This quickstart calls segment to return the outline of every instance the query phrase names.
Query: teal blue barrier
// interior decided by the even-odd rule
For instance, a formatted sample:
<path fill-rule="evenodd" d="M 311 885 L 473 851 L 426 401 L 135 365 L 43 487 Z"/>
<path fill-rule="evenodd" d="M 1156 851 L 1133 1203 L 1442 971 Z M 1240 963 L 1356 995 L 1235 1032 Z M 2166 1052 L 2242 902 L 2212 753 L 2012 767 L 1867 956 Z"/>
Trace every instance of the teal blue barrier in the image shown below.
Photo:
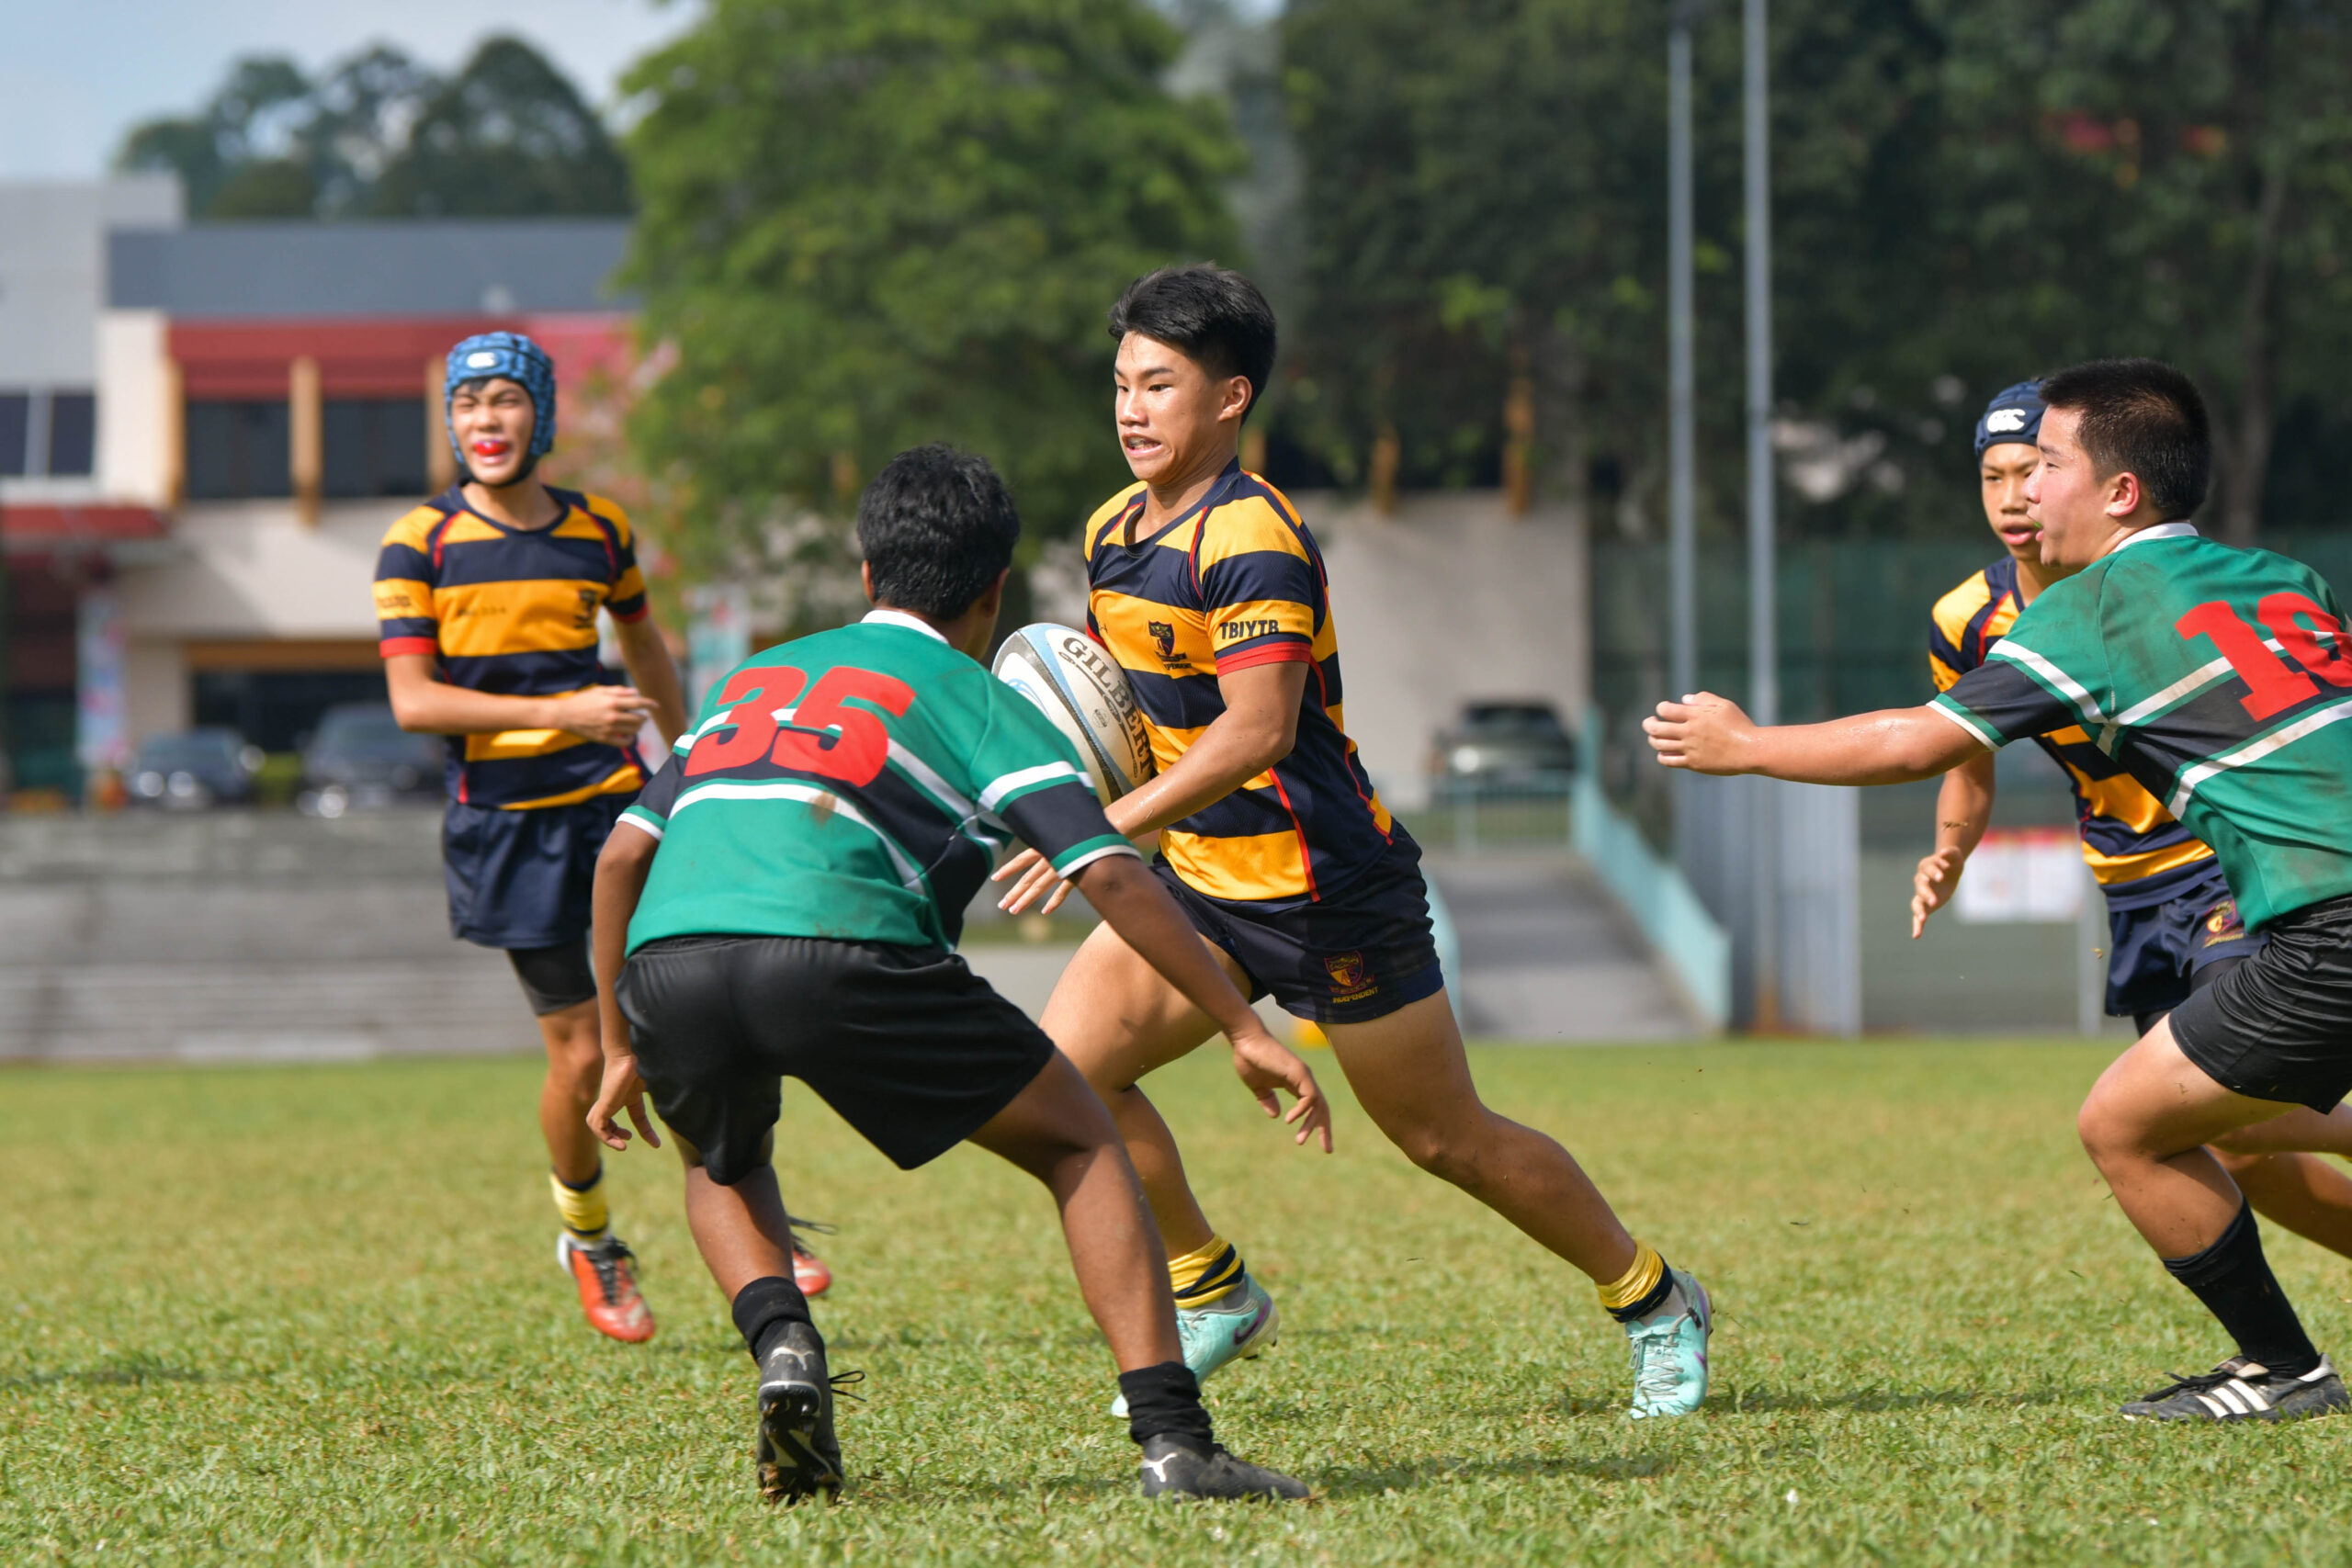
<path fill-rule="evenodd" d="M 1602 720 L 1597 709 L 1587 711 L 1579 771 L 1571 795 L 1574 845 L 1632 918 L 1708 1029 L 1720 1032 L 1732 1017 L 1732 949 L 1729 936 L 1706 910 L 1678 867 L 1654 852 L 1637 828 L 1611 806 L 1594 771 L 1600 750 Z"/>

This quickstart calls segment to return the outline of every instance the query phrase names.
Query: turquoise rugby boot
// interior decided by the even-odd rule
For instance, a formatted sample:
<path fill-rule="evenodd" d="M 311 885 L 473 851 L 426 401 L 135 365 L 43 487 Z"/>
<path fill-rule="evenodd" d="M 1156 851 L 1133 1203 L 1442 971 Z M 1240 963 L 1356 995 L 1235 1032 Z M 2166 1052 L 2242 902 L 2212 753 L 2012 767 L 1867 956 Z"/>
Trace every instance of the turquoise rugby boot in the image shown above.
<path fill-rule="evenodd" d="M 1245 1271 L 1238 1288 L 1209 1306 L 1177 1310 L 1182 1359 L 1201 1384 L 1236 1359 L 1253 1359 L 1278 1343 L 1279 1311 L 1272 1298 Z M 1123 1419 L 1128 1413 L 1124 1395 L 1114 1402 L 1110 1414 Z"/>
<path fill-rule="evenodd" d="M 1662 1310 L 1648 1317 L 1625 1324 L 1635 1388 L 1630 1412 L 1633 1419 L 1686 1416 L 1699 1409 L 1709 1387 L 1708 1347 L 1712 1325 L 1712 1305 L 1704 1288 L 1690 1273 L 1675 1269 L 1670 1272 L 1682 1302 L 1680 1310 Z"/>

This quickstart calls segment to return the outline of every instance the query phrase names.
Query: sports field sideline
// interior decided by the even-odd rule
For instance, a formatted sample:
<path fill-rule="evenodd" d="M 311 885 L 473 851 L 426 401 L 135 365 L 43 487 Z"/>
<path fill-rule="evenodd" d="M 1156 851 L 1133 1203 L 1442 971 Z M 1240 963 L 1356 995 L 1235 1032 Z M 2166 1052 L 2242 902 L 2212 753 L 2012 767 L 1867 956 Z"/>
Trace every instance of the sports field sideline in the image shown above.
<path fill-rule="evenodd" d="M 0 1187 L 9 1237 L 0 1276 L 0 1545 L 7 1561 L 643 1562 L 1897 1562 L 2095 1556 L 2145 1562 L 2340 1561 L 2348 1522 L 2340 1425 L 2150 1427 L 2121 1421 L 2114 1404 L 2227 1349 L 2193 1299 L 2154 1269 L 2073 1140 L 2073 1110 L 2108 1053 L 2069 1044 L 1777 1044 L 1473 1053 L 1491 1103 L 1563 1137 L 1620 1201 L 1629 1224 L 1704 1274 L 1719 1303 L 1715 1393 L 1697 1420 L 1628 1424 L 1623 1343 L 1577 1280 L 1470 1200 L 1416 1173 L 1354 1113 L 1328 1055 L 1313 1059 L 1342 1100 L 1337 1156 L 1307 1156 L 1267 1128 L 1210 1051 L 1154 1080 L 1205 1196 L 1215 1196 L 1284 1309 L 1282 1348 L 1209 1383 L 1221 1431 L 1324 1495 L 1309 1506 L 1159 1506 L 1136 1497 L 1126 1431 L 1102 1412 L 1109 1370 L 1035 1183 L 969 1148 L 902 1177 L 795 1086 L 776 1159 L 793 1208 L 842 1224 L 825 1248 L 842 1280 L 816 1307 L 837 1367 L 869 1374 L 841 1426 L 852 1488 L 836 1509 L 763 1507 L 750 1483 L 750 1365 L 684 1234 L 671 1158 L 637 1150 L 610 1166 L 662 1333 L 641 1349 L 587 1336 L 548 1254 L 543 1150 L 522 1117 L 539 1067 L 526 1058 L 254 1070 L 12 1071 Z M 2274 1231 L 2275 1266 L 2325 1350 L 2352 1351 L 2352 1285 L 2340 1260 Z"/>

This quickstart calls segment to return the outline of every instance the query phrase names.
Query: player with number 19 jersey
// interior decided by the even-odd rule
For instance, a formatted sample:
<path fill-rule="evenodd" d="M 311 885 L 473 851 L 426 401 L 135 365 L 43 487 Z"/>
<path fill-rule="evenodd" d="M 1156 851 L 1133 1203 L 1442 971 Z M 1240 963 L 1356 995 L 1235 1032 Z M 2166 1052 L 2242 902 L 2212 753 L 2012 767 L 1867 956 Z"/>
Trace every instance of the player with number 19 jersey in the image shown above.
<path fill-rule="evenodd" d="M 2352 651 L 2338 632 L 2343 612 L 2327 582 L 2301 563 L 2261 550 L 2238 550 L 2201 537 L 2190 524 L 2152 527 L 2037 598 L 1976 669 L 1935 700 L 1935 705 L 1990 747 L 2077 725 L 2217 853 L 2247 926 L 2259 930 L 2285 913 L 2352 893 Z"/>

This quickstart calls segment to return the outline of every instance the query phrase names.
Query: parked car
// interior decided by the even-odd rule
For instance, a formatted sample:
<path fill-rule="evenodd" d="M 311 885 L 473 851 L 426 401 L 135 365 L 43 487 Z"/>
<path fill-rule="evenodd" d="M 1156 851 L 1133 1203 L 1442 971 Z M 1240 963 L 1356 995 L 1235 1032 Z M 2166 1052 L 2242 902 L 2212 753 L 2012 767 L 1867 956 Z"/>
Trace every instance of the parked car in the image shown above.
<path fill-rule="evenodd" d="M 264 764 L 264 753 L 232 728 L 209 727 L 147 738 L 139 745 L 126 781 L 130 801 L 171 809 L 198 809 L 219 803 L 244 803 L 254 798 L 254 778 Z"/>
<path fill-rule="evenodd" d="M 1551 703 L 1528 701 L 1481 701 L 1465 704 L 1455 722 L 1438 735 L 1435 761 L 1443 793 L 1478 795 L 1564 790 L 1576 771 L 1577 748 Z"/>
<path fill-rule="evenodd" d="M 441 790 L 446 745 L 440 737 L 402 731 L 389 703 L 348 703 L 328 707 L 316 732 L 302 748 L 303 807 L 323 816 L 339 816 L 351 806 L 387 805 L 397 797 L 437 795 Z"/>

